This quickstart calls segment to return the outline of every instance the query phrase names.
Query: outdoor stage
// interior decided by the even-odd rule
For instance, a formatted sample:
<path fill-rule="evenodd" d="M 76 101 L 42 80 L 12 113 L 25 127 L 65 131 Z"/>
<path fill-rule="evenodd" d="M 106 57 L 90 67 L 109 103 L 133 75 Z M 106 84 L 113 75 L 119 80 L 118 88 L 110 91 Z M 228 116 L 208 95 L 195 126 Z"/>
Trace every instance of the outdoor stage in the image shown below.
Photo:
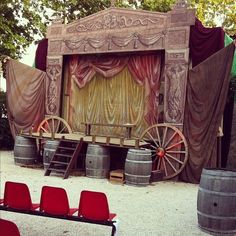
<path fill-rule="evenodd" d="M 32 134 L 30 133 L 22 133 L 21 137 L 22 136 L 28 138 L 34 138 L 39 140 L 39 141 L 43 139 L 53 139 L 58 140 L 62 139 L 62 138 L 66 140 L 77 141 L 79 142 L 81 138 L 83 138 L 83 142 L 90 143 L 92 143 L 107 146 L 112 146 L 126 148 L 136 148 L 136 149 L 149 146 L 149 143 L 142 141 L 138 139 L 131 138 L 115 137 L 104 136 L 94 135 L 88 135 L 81 133 L 54 133 L 56 134 L 51 133 L 47 133 L 33 132 Z"/>

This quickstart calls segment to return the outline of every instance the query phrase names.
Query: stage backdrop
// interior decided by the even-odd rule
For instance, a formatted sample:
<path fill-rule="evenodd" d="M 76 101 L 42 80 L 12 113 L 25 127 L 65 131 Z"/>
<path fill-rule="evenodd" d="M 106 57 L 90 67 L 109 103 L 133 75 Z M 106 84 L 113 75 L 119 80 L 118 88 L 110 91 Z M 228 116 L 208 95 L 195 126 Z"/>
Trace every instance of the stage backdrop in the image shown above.
<path fill-rule="evenodd" d="M 84 131 L 84 125 L 81 125 L 81 122 L 86 122 L 110 124 L 119 124 L 132 123 L 136 125 L 131 136 L 139 137 L 142 131 L 152 124 L 158 124 L 158 106 L 162 61 L 163 53 L 154 53 L 124 56 L 112 55 L 77 55 L 68 57 L 66 62 L 64 92 L 63 109 L 63 117 L 68 121 L 74 131 Z M 120 136 L 125 134 L 123 128 L 98 127 L 94 127 L 92 133 L 102 135 L 109 134 Z"/>

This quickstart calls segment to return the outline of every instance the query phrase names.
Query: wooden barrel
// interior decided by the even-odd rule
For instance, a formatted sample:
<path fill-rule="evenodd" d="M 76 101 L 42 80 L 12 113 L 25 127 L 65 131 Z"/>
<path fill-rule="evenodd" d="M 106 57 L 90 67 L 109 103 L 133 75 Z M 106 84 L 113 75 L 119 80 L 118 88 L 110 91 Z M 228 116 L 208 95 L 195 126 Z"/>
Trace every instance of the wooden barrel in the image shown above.
<path fill-rule="evenodd" d="M 43 161 L 44 169 L 47 169 L 52 158 L 53 157 L 56 150 L 59 144 L 59 141 L 57 140 L 47 140 L 45 143 L 44 147 L 43 156 Z"/>
<path fill-rule="evenodd" d="M 134 185 L 139 186 L 145 186 L 149 184 L 150 183 L 150 179 L 152 167 L 151 152 L 151 150 L 147 149 L 129 149 L 128 153 L 127 154 L 125 165 L 125 180 L 126 184 Z"/>
<path fill-rule="evenodd" d="M 223 169 L 205 168 L 207 169 L 203 169 L 199 186 L 198 194 L 197 203 L 198 225 L 202 230 L 219 235 L 236 235 L 236 171 Z"/>
<path fill-rule="evenodd" d="M 88 144 L 85 163 L 86 167 L 86 176 L 94 178 L 107 178 L 109 173 L 110 167 L 110 152 L 108 147 L 92 144 Z"/>
<path fill-rule="evenodd" d="M 16 165 L 24 166 L 25 165 L 30 165 L 35 164 L 35 163 L 37 159 L 37 151 L 36 140 L 32 138 L 27 138 L 20 136 L 16 136 L 14 146 L 14 160 Z"/>

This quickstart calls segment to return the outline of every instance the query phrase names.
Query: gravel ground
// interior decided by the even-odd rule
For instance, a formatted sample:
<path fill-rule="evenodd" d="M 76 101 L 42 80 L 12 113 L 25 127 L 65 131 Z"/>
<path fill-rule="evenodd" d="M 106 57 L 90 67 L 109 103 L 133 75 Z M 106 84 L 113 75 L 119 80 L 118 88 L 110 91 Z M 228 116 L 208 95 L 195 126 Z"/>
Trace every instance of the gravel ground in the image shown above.
<path fill-rule="evenodd" d="M 58 176 L 44 176 L 43 169 L 19 167 L 14 164 L 14 159 L 13 152 L 9 151 L 0 151 L 0 177 L 1 197 L 3 196 L 4 186 L 6 181 L 24 182 L 29 186 L 33 202 L 39 202 L 41 189 L 45 185 L 63 187 L 67 192 L 71 207 L 77 207 L 81 190 L 87 190 L 100 191 L 106 193 L 109 201 L 110 211 L 117 213 L 119 221 L 118 235 L 123 236 L 186 236 L 209 235 L 198 229 L 197 212 L 197 199 L 198 185 L 179 182 L 168 181 L 158 182 L 145 187 L 138 187 L 134 186 L 113 184 L 104 179 L 96 179 L 78 176 L 71 176 L 65 180 Z M 0 211 L 0 217 L 15 222 L 19 228 L 21 236 L 75 236 L 79 235 L 84 236 L 106 236 L 111 234 L 111 227 L 90 224 L 78 222 L 73 222 L 57 219 Z"/>

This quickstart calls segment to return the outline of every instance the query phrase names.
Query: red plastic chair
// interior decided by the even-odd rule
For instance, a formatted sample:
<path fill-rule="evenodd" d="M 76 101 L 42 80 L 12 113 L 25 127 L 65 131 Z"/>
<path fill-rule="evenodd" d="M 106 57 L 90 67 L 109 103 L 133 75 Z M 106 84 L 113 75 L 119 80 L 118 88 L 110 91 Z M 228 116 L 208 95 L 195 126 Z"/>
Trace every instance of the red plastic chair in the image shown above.
<path fill-rule="evenodd" d="M 110 221 L 117 215 L 109 212 L 109 208 L 107 198 L 105 194 L 101 192 L 95 192 L 85 190 L 81 192 L 79 206 L 79 216 L 81 216 L 85 218 L 90 220 L 101 221 Z"/>
<path fill-rule="evenodd" d="M 0 235 L 3 236 L 20 236 L 20 234 L 18 228 L 16 224 L 10 221 L 2 219 L 0 219 Z"/>
<path fill-rule="evenodd" d="M 62 188 L 47 186 L 43 186 L 41 194 L 40 207 L 40 211 L 44 212 L 49 214 L 66 216 L 69 215 L 73 215 L 79 209 L 75 208 L 71 208 L 69 207 L 69 203 L 66 191 Z"/>
<path fill-rule="evenodd" d="M 0 205 L 3 204 L 4 200 L 2 199 L 0 199 Z"/>
<path fill-rule="evenodd" d="M 4 197 L 4 206 L 20 210 L 34 210 L 38 208 L 39 208 L 39 204 L 34 204 L 32 203 L 30 194 L 29 189 L 27 185 L 23 183 L 19 183 L 7 181 L 5 184 Z"/>

